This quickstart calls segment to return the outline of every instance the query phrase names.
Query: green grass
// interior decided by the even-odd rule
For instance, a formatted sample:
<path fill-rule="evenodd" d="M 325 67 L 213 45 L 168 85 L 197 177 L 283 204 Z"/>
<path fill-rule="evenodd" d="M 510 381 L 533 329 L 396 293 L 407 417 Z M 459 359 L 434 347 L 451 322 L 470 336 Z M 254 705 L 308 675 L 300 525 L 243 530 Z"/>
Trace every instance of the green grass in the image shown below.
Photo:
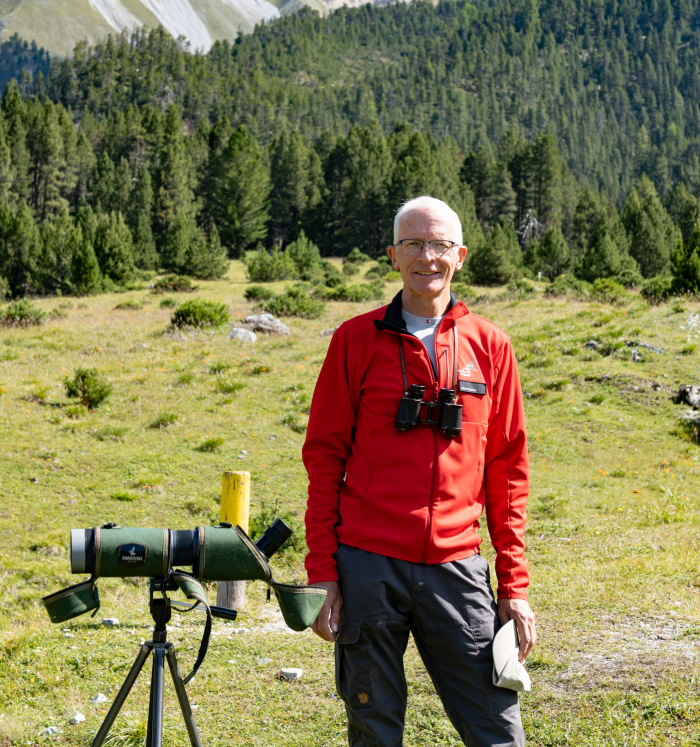
<path fill-rule="evenodd" d="M 37 327 L 0 329 L 0 531 L 0 745 L 44 744 L 41 734 L 49 724 L 60 728 L 53 745 L 88 745 L 109 706 L 88 703 L 98 691 L 112 698 L 150 628 L 145 583 L 139 579 L 99 581 L 103 609 L 95 616 L 52 627 L 41 605 L 41 597 L 79 580 L 69 572 L 69 529 L 114 521 L 124 526 L 193 527 L 217 522 L 222 471 L 247 469 L 252 477 L 252 525 L 259 529 L 278 514 L 296 527 L 295 543 L 273 560 L 280 581 L 303 582 L 303 521 L 307 483 L 300 457 L 311 394 L 330 339 L 318 333 L 380 304 L 329 303 L 321 320 L 289 319 L 290 337 L 259 336 L 255 345 L 228 340 L 226 328 L 188 332 L 184 340 L 164 334 L 171 313 L 152 303 L 124 323 L 114 307 L 124 294 L 83 299 L 63 317 Z M 626 307 L 543 298 L 540 284 L 533 299 L 490 301 L 500 290 L 474 290 L 482 299 L 473 310 L 499 324 L 511 336 L 519 361 L 528 424 L 532 483 L 527 544 L 532 574 L 531 601 L 538 618 L 539 642 L 529 664 L 534 690 L 520 700 L 529 745 L 538 747 L 631 745 L 696 746 L 700 717 L 697 695 L 698 620 L 700 447 L 677 421 L 682 408 L 671 401 L 680 383 L 697 383 L 695 356 L 672 353 L 691 343 L 670 305 L 648 306 L 633 295 Z M 235 624 L 216 621 L 207 660 L 188 689 L 205 745 L 344 745 L 345 715 L 334 689 L 332 648 L 309 633 L 284 633 L 275 601 L 266 603 L 264 584 L 251 583 L 246 607 Z M 411 643 L 406 660 L 409 700 L 405 745 L 458 745 L 458 740 Z M 68 401 L 61 382 L 78 368 L 95 368 L 114 386 L 109 400 L 93 412 Z M 251 313 L 242 265 L 236 261 L 224 281 L 201 283 L 198 296 L 227 305 L 233 320 Z M 115 727 L 115 745 L 140 745 L 147 712 L 148 673 L 143 674 Z M 195 659 L 204 617 L 176 615 L 171 633 L 184 671 Z M 166 685 L 166 745 L 180 747 L 188 742 L 171 687 Z M 268 374 L 245 376 L 246 388 L 225 400 L 209 373 L 219 363 L 224 376 L 268 368 Z M 666 356 L 644 351 L 644 362 L 633 364 L 624 339 L 641 340 L 668 350 Z M 275 678 L 280 666 L 302 666 L 303 680 L 292 683 Z M 149 428 L 163 414 L 176 416 L 177 428 Z M 606 355 L 582 347 L 592 338 L 611 346 Z M 122 625 L 114 630 L 101 627 L 101 617 L 118 617 Z M 83 725 L 67 724 L 77 710 L 87 715 Z M 686 314 L 700 311 L 700 305 L 686 300 Z M 197 450 L 207 441 L 220 444 L 211 451 Z M 35 301 L 47 311 L 56 300 Z M 483 554 L 492 562 L 494 556 L 486 541 Z M 388 284 L 386 300 L 399 288 Z"/>

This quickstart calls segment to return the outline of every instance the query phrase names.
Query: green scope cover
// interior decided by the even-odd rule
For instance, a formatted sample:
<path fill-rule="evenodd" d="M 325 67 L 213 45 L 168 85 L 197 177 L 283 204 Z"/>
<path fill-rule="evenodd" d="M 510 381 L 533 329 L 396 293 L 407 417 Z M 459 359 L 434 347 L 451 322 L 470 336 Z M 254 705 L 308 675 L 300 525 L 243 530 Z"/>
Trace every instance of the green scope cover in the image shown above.
<path fill-rule="evenodd" d="M 268 581 L 271 577 L 271 572 L 265 557 L 256 547 L 241 527 L 213 526 L 215 527 L 198 527 L 199 563 L 197 577 L 204 580 L 214 581 L 257 580 Z"/>
<path fill-rule="evenodd" d="M 90 579 L 47 596 L 43 597 L 42 601 L 48 613 L 52 623 L 60 623 L 74 618 L 87 612 L 99 608 L 99 602 L 94 581 Z"/>
<path fill-rule="evenodd" d="M 95 558 L 94 575 L 102 577 L 157 577 L 164 576 L 168 570 L 169 534 L 168 529 L 115 527 L 111 528 L 95 527 Z"/>
<path fill-rule="evenodd" d="M 318 615 L 327 595 L 327 590 L 321 587 L 295 586 L 272 581 L 271 586 L 275 593 L 286 624 L 294 631 L 303 631 L 312 624 Z"/>

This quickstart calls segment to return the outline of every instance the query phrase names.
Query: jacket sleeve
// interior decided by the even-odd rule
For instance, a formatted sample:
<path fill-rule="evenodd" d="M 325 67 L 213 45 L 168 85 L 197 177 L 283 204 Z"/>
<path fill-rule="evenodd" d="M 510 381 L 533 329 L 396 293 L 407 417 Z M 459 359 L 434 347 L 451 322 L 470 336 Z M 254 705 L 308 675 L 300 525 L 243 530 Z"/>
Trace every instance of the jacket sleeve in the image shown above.
<path fill-rule="evenodd" d="M 347 335 L 341 328 L 333 336 L 314 391 L 305 442 L 302 451 L 302 457 L 309 479 L 307 510 L 305 516 L 306 538 L 309 551 L 304 562 L 310 583 L 338 580 L 334 557 L 337 547 L 336 526 L 340 520 L 339 499 L 351 450 L 357 408 L 359 401 L 359 385 L 357 364 Z"/>
<path fill-rule="evenodd" d="M 522 394 L 515 356 L 509 339 L 504 346 L 496 373 L 493 395 L 493 402 L 488 431 L 485 461 L 485 502 L 487 523 L 492 543 L 496 551 L 496 570 L 499 598 L 514 598 L 527 599 L 527 587 L 529 583 L 528 563 L 524 555 L 524 537 L 526 526 L 526 507 L 529 490 L 529 476 L 528 453 Z"/>

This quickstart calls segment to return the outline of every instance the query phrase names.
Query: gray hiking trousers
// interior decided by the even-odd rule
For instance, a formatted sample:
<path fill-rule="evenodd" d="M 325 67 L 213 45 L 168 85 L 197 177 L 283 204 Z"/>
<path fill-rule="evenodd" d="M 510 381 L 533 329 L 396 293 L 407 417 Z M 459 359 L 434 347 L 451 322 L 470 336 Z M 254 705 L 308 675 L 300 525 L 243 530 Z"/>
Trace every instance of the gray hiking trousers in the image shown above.
<path fill-rule="evenodd" d="M 516 692 L 493 686 L 491 642 L 500 625 L 490 583 L 488 562 L 478 554 L 463 560 L 435 565 L 417 564 L 390 558 L 342 544 L 335 555 L 343 601 L 340 625 L 335 648 L 336 689 L 346 705 L 349 747 L 402 747 L 407 695 L 403 658 L 411 634 L 447 714 L 465 745 L 472 747 L 520 747 L 525 744 Z"/>

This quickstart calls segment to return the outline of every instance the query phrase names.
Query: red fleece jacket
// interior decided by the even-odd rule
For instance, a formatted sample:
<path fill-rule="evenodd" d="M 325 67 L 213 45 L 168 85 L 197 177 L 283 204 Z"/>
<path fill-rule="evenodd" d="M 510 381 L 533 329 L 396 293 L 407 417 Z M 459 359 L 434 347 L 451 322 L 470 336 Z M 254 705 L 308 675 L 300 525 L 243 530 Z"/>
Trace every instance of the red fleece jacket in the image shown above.
<path fill-rule="evenodd" d="M 495 325 L 469 312 L 463 303 L 453 303 L 435 334 L 437 379 L 424 343 L 408 333 L 401 316 L 401 293 L 389 305 L 345 322 L 334 334 L 314 392 L 303 456 L 310 482 L 306 524 L 308 551 L 306 566 L 310 583 L 338 580 L 334 555 L 340 543 L 409 562 L 441 563 L 466 558 L 479 551 L 479 517 L 485 506 L 490 538 L 497 553 L 496 570 L 499 597 L 526 599 L 529 576 L 524 550 L 528 488 L 528 453 L 521 390 L 513 348 L 506 334 Z M 460 391 L 457 402 L 463 406 L 462 434 L 452 439 L 434 427 L 419 425 L 407 432 L 396 430 L 394 423 L 403 389 L 398 340 L 403 339 L 408 383 L 426 385 L 425 402 L 436 400 L 439 389 L 451 385 L 454 352 L 453 323 L 457 323 Z"/>

